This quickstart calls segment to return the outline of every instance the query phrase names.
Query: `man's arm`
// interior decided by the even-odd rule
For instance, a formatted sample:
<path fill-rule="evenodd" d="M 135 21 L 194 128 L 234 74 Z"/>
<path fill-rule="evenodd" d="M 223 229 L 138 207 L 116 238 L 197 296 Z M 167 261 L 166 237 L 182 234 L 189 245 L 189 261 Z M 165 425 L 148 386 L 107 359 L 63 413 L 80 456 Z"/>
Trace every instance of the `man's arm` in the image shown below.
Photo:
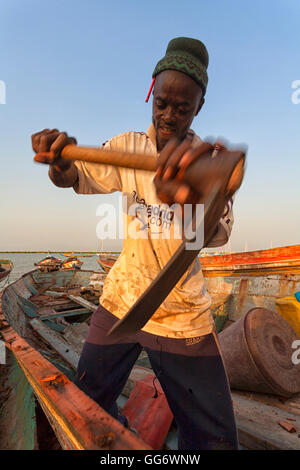
<path fill-rule="evenodd" d="M 219 143 L 213 145 L 207 142 L 193 148 L 187 138 L 180 143 L 174 139 L 170 139 L 159 156 L 157 164 L 157 171 L 154 181 L 158 197 L 164 202 L 170 205 L 175 202 L 181 204 L 197 204 L 208 201 L 213 188 L 218 188 L 218 196 L 206 215 L 206 225 L 204 229 L 205 246 L 222 246 L 228 241 L 234 216 L 229 216 L 232 204 L 232 197 L 241 184 L 244 172 L 245 150 L 231 151 Z"/>
<path fill-rule="evenodd" d="M 74 137 L 70 137 L 64 132 L 60 132 L 56 129 L 51 130 L 47 129 L 32 135 L 32 145 L 33 149 L 38 155 L 35 156 L 35 161 L 49 165 L 49 176 L 52 182 L 57 186 L 63 188 L 73 187 L 74 191 L 79 194 L 100 194 L 109 193 L 122 190 L 122 183 L 119 168 L 110 165 L 90 163 L 78 161 L 74 162 L 62 158 L 61 153 L 64 147 L 69 144 L 76 145 L 77 141 Z M 103 148 L 110 150 L 115 139 L 112 139 L 103 144 Z M 124 150 L 124 145 L 115 148 L 120 151 Z"/>
<path fill-rule="evenodd" d="M 78 179 L 78 171 L 76 167 L 72 161 L 71 167 L 69 169 L 63 170 L 59 169 L 54 165 L 50 165 L 48 175 L 49 173 L 49 177 L 54 184 L 59 187 L 64 188 L 73 187 L 76 183 Z"/>
<path fill-rule="evenodd" d="M 61 158 L 61 152 L 64 147 L 69 144 L 77 145 L 76 139 L 67 135 L 65 132 L 60 132 L 56 129 L 49 130 L 48 128 L 42 131 L 32 135 L 32 144 L 33 150 L 37 153 L 51 152 L 53 155 L 52 157 L 41 156 L 36 161 L 49 164 L 49 176 L 51 180 L 56 186 L 64 188 L 71 187 L 75 185 L 78 179 L 78 171 L 74 163 Z"/>

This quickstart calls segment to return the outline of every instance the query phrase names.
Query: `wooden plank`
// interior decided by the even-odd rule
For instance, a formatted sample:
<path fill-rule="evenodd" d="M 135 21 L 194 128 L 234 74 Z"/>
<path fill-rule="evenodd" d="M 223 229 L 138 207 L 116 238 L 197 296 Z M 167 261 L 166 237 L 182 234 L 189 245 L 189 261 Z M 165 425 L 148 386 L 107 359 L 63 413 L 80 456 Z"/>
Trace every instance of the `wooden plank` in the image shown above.
<path fill-rule="evenodd" d="M 86 322 L 82 322 L 82 323 L 74 325 L 70 325 L 66 326 L 64 333 L 64 338 L 76 352 L 80 355 L 82 351 L 85 340 L 88 334 L 89 327 Z"/>
<path fill-rule="evenodd" d="M 40 318 L 40 319 L 47 318 L 45 317 L 49 316 L 53 315 L 57 313 L 56 310 L 51 307 L 43 307 L 39 309 L 38 312 L 37 312 Z"/>
<path fill-rule="evenodd" d="M 66 294 L 65 292 L 59 292 L 47 290 L 43 293 L 46 295 L 57 298 L 59 297 L 63 297 L 67 295 Z"/>
<path fill-rule="evenodd" d="M 10 327 L 6 327 L 1 330 L 6 345 L 14 354 L 19 364 L 24 372 L 50 423 L 53 427 L 63 448 L 68 450 L 152 450 L 142 440 L 123 427 L 118 421 L 113 418 L 62 374 L 58 369 L 33 348 Z M 0 319 L 6 320 L 0 310 Z M 53 377 L 53 381 L 48 379 Z"/>
<path fill-rule="evenodd" d="M 289 398 L 285 398 L 274 395 L 258 393 L 243 391 L 234 391 L 235 394 L 245 398 L 246 399 L 256 401 L 281 409 L 290 413 L 295 414 L 300 416 L 300 393 Z"/>
<path fill-rule="evenodd" d="M 298 436 L 300 432 L 300 416 L 278 408 L 245 398 L 233 392 L 232 393 L 233 405 L 238 429 L 239 441 L 241 445 L 249 449 L 260 450 L 300 450 L 300 439 Z M 278 424 L 280 420 L 290 421 L 297 430 L 295 433 L 290 433 L 285 430 Z"/>
<path fill-rule="evenodd" d="M 61 312 L 57 312 L 53 309 L 50 309 L 49 309 L 49 313 L 44 314 L 39 317 L 42 321 L 56 318 L 63 317 L 74 316 L 90 313 L 90 309 L 80 308 L 78 309 L 65 311 Z M 51 310 L 51 314 L 50 311 L 50 310 Z"/>
<path fill-rule="evenodd" d="M 68 298 L 71 300 L 77 303 L 82 306 L 87 308 L 93 312 L 96 310 L 97 310 L 98 306 L 88 301 L 80 296 L 75 296 L 69 293 Z"/>
<path fill-rule="evenodd" d="M 55 310 L 58 312 L 70 310 L 76 308 L 78 308 L 78 304 L 72 301 L 71 301 L 64 299 L 53 299 L 53 301 L 49 300 L 46 301 L 47 302 L 46 306 L 42 306 L 38 309 L 40 314 L 43 314 L 44 311 L 46 311 L 50 308 Z M 45 305 L 45 302 L 43 299 L 42 302 L 40 301 L 41 305 Z"/>
<path fill-rule="evenodd" d="M 62 323 L 57 323 L 54 321 L 46 319 L 44 323 L 45 323 L 45 325 L 55 331 L 59 332 L 63 332 L 65 328 L 65 325 L 61 324 Z"/>
<path fill-rule="evenodd" d="M 75 369 L 76 369 L 79 360 L 79 356 L 65 340 L 58 334 L 45 325 L 40 319 L 36 318 L 30 321 L 31 325 L 38 334 L 49 344 L 53 347 L 53 349 Z"/>

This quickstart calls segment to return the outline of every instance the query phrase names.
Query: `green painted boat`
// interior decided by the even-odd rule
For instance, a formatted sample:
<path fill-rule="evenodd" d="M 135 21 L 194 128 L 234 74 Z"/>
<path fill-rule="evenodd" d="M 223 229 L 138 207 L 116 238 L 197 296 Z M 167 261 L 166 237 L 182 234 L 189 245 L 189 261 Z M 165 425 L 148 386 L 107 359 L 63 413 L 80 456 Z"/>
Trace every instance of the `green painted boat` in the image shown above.
<path fill-rule="evenodd" d="M 4 289 L 1 296 L 0 325 L 1 338 L 6 347 L 6 358 L 0 366 L 0 434 L 0 449 L 10 450 L 23 449 L 28 450 L 37 449 L 95 450 L 150 449 L 149 445 L 126 429 L 101 408 L 73 384 L 79 358 L 88 329 L 90 317 L 97 306 L 106 274 L 98 272 L 71 269 L 46 272 L 35 270 L 27 273 Z M 120 405 L 124 405 L 133 386 L 132 378 L 126 389 L 125 394 L 120 399 Z M 139 378 L 149 376 L 150 370 L 142 368 L 136 372 Z"/>

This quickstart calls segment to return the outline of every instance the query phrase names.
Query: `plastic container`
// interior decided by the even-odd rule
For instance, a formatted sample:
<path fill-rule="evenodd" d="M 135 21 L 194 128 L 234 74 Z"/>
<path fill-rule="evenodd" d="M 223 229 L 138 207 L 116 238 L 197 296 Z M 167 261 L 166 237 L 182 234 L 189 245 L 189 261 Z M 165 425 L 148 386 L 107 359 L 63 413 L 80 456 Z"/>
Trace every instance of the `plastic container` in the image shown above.
<path fill-rule="evenodd" d="M 298 302 L 300 302 L 300 291 L 299 291 L 294 294 Z"/>
<path fill-rule="evenodd" d="M 299 338 L 300 336 L 300 303 L 295 296 L 287 296 L 289 297 L 284 297 L 276 300 L 276 305 L 278 313 L 290 324 L 296 333 Z"/>

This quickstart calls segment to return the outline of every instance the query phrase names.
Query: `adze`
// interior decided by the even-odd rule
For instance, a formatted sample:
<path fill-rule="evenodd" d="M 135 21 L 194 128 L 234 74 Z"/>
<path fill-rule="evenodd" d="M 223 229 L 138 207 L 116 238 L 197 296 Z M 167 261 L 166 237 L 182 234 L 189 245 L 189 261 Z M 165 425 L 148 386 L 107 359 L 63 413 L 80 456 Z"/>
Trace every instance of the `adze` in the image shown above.
<path fill-rule="evenodd" d="M 182 181 L 188 183 L 200 196 L 198 203 L 204 204 L 204 216 L 196 229 L 195 236 L 190 240 L 184 239 L 179 247 L 165 266 L 123 318 L 116 322 L 108 334 L 112 339 L 118 339 L 138 331 L 145 325 L 181 278 L 197 256 L 200 250 L 205 247 L 214 234 L 227 202 L 239 188 L 243 180 L 246 156 L 243 150 L 230 151 L 223 149 L 217 152 L 213 159 L 212 152 L 208 152 L 186 168 Z M 151 171 L 155 171 L 157 157 L 150 155 L 138 155 L 92 148 L 79 147 L 72 145 L 68 145 L 61 151 L 61 156 L 66 159 L 88 161 L 92 163 L 109 164 Z M 192 242 L 204 232 L 204 241 L 201 247 L 194 249 L 187 249 L 187 244 Z"/>

